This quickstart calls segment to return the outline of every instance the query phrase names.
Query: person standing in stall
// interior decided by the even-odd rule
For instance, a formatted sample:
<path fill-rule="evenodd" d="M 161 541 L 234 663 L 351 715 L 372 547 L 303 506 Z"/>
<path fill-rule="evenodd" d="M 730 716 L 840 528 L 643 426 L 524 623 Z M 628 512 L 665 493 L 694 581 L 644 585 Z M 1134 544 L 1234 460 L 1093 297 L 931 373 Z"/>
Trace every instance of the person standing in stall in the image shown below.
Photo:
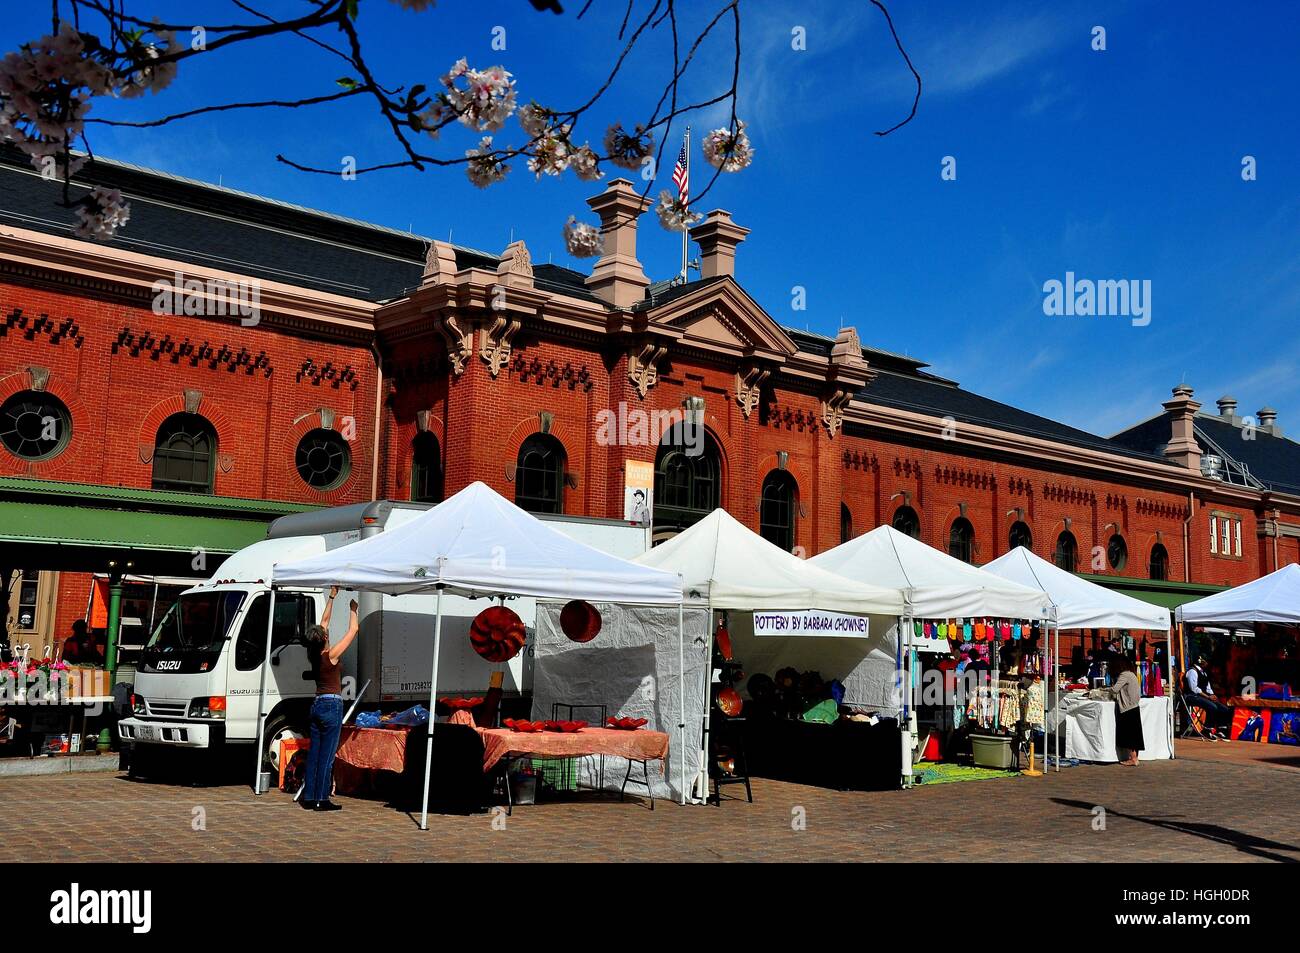
<path fill-rule="evenodd" d="M 320 624 L 309 627 L 306 636 L 313 677 L 317 684 L 317 694 L 310 712 L 310 742 L 301 807 L 316 811 L 338 811 L 342 807 L 329 800 L 332 787 L 332 771 L 340 736 L 343 713 L 343 700 L 341 694 L 341 658 L 359 632 L 358 604 L 355 599 L 350 601 L 350 618 L 347 632 L 338 643 L 332 644 L 328 638 L 333 603 L 338 594 L 338 586 L 331 589 Z"/>
<path fill-rule="evenodd" d="M 1124 655 L 1115 654 L 1109 668 L 1115 679 L 1110 691 L 1117 705 L 1116 734 L 1117 761 L 1124 766 L 1137 766 L 1140 751 L 1144 750 L 1144 740 L 1140 708 L 1141 692 L 1133 661 Z"/>

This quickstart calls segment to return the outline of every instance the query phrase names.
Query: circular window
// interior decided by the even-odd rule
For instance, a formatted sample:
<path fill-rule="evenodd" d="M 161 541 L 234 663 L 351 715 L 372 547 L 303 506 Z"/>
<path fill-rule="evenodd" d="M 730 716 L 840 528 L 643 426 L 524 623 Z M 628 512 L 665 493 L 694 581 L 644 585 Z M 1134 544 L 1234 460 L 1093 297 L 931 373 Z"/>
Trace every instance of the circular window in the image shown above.
<path fill-rule="evenodd" d="M 1127 547 L 1125 541 L 1119 534 L 1110 536 L 1107 547 L 1107 557 L 1111 568 L 1117 571 L 1123 570 L 1127 562 Z"/>
<path fill-rule="evenodd" d="M 350 472 L 351 458 L 350 448 L 345 440 L 334 431 L 318 428 L 307 433 L 299 442 L 295 457 L 296 468 L 301 478 L 309 485 L 318 490 L 330 490 L 338 487 L 346 480 Z"/>
<path fill-rule="evenodd" d="M 10 397 L 0 407 L 0 441 L 11 453 L 25 460 L 36 461 L 47 459 L 57 455 L 67 446 L 71 436 L 71 417 L 65 405 L 51 394 L 35 391 L 24 391 Z"/>

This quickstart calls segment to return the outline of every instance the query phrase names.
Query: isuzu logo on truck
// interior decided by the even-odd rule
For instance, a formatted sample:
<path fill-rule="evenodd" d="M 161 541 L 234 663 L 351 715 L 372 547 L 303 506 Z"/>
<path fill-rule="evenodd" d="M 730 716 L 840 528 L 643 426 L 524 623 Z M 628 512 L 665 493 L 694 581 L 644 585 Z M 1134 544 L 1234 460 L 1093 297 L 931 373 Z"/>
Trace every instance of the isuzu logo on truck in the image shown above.
<path fill-rule="evenodd" d="M 182 664 L 180 660 L 171 660 L 169 661 L 161 661 L 157 663 L 156 667 L 159 671 L 174 670 L 178 670 Z"/>

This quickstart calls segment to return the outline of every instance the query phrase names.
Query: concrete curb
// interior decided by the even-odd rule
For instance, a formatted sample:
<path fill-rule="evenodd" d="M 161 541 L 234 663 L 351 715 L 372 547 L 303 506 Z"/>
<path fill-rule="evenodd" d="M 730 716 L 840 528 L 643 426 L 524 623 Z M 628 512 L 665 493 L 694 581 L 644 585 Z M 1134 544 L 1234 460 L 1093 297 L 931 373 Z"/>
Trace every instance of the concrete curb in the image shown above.
<path fill-rule="evenodd" d="M 0 778 L 6 778 L 92 772 L 109 772 L 121 770 L 120 757 L 116 752 L 103 755 L 82 755 L 47 757 L 2 759 L 0 763 Z"/>

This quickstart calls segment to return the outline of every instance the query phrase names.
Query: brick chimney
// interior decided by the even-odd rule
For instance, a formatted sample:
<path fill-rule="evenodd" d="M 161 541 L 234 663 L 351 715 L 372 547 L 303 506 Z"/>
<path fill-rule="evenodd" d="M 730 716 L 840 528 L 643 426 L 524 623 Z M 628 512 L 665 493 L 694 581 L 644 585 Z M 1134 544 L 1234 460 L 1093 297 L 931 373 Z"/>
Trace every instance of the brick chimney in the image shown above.
<path fill-rule="evenodd" d="M 1199 473 L 1202 452 L 1195 439 L 1193 428 L 1195 415 L 1202 405 L 1193 398 L 1194 390 L 1185 384 L 1173 389 L 1173 397 L 1162 404 L 1170 420 L 1171 428 L 1171 438 L 1163 453 L 1168 459 Z"/>
<path fill-rule="evenodd" d="M 644 293 L 649 281 L 636 254 L 637 218 L 652 204 L 648 198 L 643 198 L 629 180 L 620 178 L 611 181 L 605 191 L 588 200 L 588 204 L 600 217 L 604 243 L 604 254 L 598 259 L 585 285 L 598 297 L 617 308 L 627 308 L 644 298 Z"/>
<path fill-rule="evenodd" d="M 704 221 L 689 230 L 689 235 L 700 246 L 701 260 L 701 279 L 725 275 L 734 277 L 736 248 L 751 231 L 734 223 L 729 212 L 720 209 L 716 209 L 709 212 Z"/>

